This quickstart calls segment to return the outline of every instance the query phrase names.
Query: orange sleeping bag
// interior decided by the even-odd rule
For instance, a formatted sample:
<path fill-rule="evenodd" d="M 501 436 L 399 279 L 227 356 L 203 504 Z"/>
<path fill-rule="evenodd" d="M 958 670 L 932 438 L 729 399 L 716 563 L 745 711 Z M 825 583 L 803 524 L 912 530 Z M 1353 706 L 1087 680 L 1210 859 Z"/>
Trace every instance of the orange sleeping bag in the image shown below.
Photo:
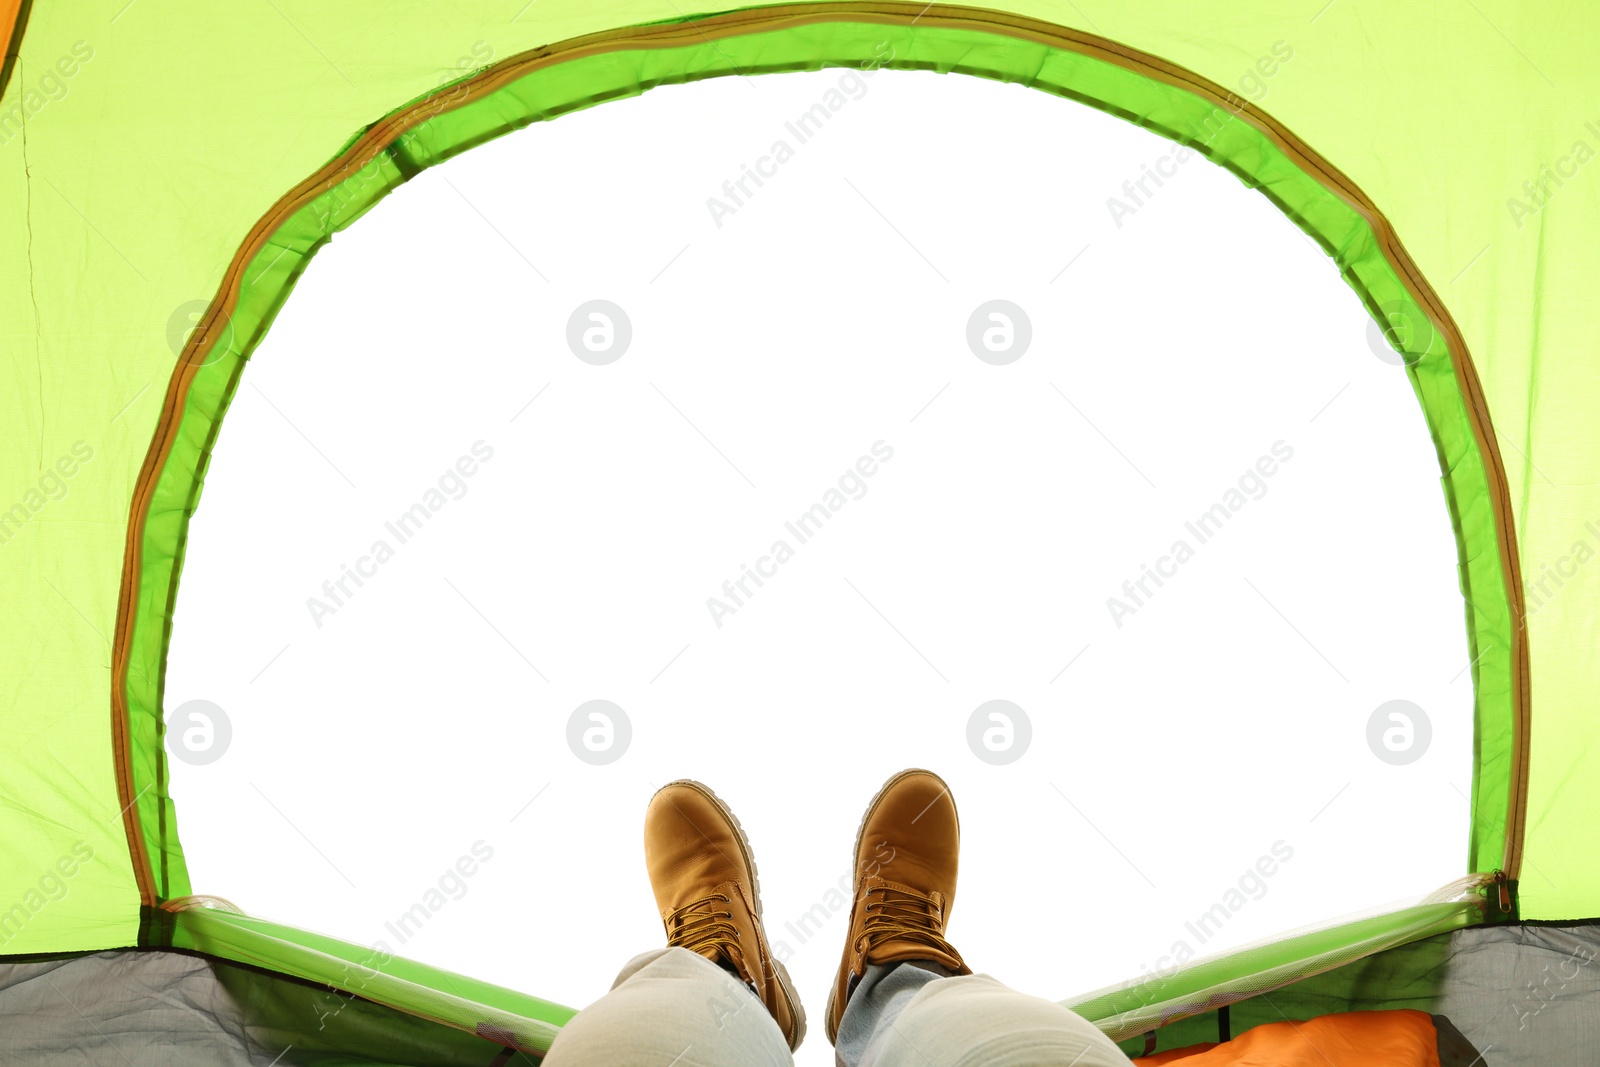
<path fill-rule="evenodd" d="M 1398 1067 L 1439 1067 L 1438 1032 L 1430 1014 L 1417 1010 L 1399 1009 L 1333 1014 L 1302 1022 L 1288 1021 L 1259 1025 L 1224 1043 L 1194 1045 L 1132 1060 L 1141 1067 L 1181 1063 L 1183 1067 L 1365 1067 L 1374 1063 Z"/>

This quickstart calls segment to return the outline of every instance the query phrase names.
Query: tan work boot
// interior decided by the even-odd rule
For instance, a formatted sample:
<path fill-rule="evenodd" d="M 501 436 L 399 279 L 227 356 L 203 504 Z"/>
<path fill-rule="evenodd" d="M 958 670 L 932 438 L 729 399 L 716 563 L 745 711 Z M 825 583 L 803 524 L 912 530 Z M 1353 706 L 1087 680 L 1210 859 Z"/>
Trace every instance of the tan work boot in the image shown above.
<path fill-rule="evenodd" d="M 956 975 L 973 973 L 943 935 L 957 885 L 959 849 L 959 822 L 955 803 L 945 782 L 931 771 L 911 769 L 892 776 L 869 805 L 857 835 L 853 870 L 854 893 L 846 946 L 829 1002 L 826 1030 L 830 1043 L 835 1043 L 848 998 L 868 965 L 918 960 L 934 962 Z"/>
<path fill-rule="evenodd" d="M 659 788 L 647 808 L 645 824 L 645 853 L 648 872 L 669 945 L 686 948 L 716 963 L 730 965 L 741 979 L 753 988 L 782 1031 L 792 1051 L 800 1046 L 805 1030 L 804 1011 L 783 964 L 772 958 L 762 923 L 757 871 L 746 837 L 732 812 L 705 785 L 682 779 Z"/>

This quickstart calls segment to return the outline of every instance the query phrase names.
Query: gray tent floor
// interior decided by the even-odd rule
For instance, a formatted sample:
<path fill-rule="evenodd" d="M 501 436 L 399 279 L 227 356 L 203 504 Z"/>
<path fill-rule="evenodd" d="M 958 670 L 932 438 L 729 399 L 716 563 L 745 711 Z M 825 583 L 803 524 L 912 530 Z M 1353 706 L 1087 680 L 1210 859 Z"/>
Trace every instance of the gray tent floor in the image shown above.
<path fill-rule="evenodd" d="M 248 967 L 177 952 L 121 950 L 53 959 L 0 961 L 0 1064 L 12 1067 L 365 1067 L 410 1065 L 488 1067 L 536 1062 L 482 1039 L 314 985 Z M 1508 925 L 1465 929 L 1396 949 L 1232 1006 L 1233 1033 L 1263 1022 L 1382 1007 L 1411 1007 L 1446 1017 L 1481 1053 L 1484 1067 L 1574 1067 L 1600 1063 L 1600 924 Z M 1158 1031 L 1162 1050 L 1216 1038 L 1216 1016 L 1209 1014 Z"/>
<path fill-rule="evenodd" d="M 50 960 L 0 963 L 0 1063 L 7 1067 L 342 1067 L 525 1067 L 538 1061 L 475 1036 L 320 986 L 258 969 L 174 951 L 120 950 Z"/>
<path fill-rule="evenodd" d="M 1600 1063 L 1600 933 L 1600 927 L 1585 925 L 1488 927 L 1458 931 L 1450 936 L 1450 949 L 1434 1011 L 1449 1018 L 1484 1055 L 1484 1063 L 1505 1067 Z"/>

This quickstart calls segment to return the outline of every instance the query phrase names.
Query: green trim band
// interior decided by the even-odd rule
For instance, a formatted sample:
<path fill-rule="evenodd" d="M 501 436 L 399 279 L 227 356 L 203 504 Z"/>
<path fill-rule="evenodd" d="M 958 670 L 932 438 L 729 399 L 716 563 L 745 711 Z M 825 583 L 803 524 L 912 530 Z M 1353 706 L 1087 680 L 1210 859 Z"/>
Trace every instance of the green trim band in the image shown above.
<path fill-rule="evenodd" d="M 188 950 L 264 968 L 317 983 L 536 1054 L 547 1052 L 558 1031 L 577 1013 L 576 1009 L 331 937 L 211 907 L 198 907 L 173 913 L 159 912 L 157 946 Z M 1483 901 L 1469 890 L 1463 898 L 1425 904 L 1320 929 L 1198 961 L 1165 974 L 1095 992 L 1063 1003 L 1118 1041 L 1263 993 L 1397 946 L 1473 924 L 1481 919 Z M 326 1011 L 340 1011 L 341 999 L 330 995 Z"/>
<path fill-rule="evenodd" d="M 1229 1005 L 1398 946 L 1474 924 L 1482 918 L 1482 899 L 1425 904 L 1297 935 L 1271 943 L 1249 947 L 1187 965 L 1166 974 L 1097 991 L 1063 1004 L 1093 1022 L 1114 1041 L 1123 1041 L 1183 1019 Z"/>
<path fill-rule="evenodd" d="M 202 907 L 163 915 L 169 919 L 162 938 L 165 947 L 188 950 L 256 966 L 317 983 L 537 1055 L 547 1052 L 558 1030 L 577 1013 L 575 1009 L 334 938 L 214 908 Z M 336 1015 L 343 1007 L 343 998 L 330 994 L 318 1015 Z"/>

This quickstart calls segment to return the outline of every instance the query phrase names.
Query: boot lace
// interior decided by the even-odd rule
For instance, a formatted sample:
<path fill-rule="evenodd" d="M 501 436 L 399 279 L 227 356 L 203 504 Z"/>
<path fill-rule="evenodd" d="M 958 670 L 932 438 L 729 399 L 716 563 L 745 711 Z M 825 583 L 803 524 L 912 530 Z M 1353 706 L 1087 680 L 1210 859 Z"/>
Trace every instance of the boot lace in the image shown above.
<path fill-rule="evenodd" d="M 942 934 L 942 920 L 931 898 L 886 887 L 875 887 L 866 891 L 865 914 L 862 931 L 853 947 L 868 959 L 876 946 L 888 941 L 909 941 L 933 948 L 957 961 L 962 959 Z"/>
<path fill-rule="evenodd" d="M 736 964 L 742 959 L 738 928 L 733 924 L 734 913 L 722 907 L 731 904 L 731 898 L 725 894 L 717 893 L 682 906 L 669 914 L 666 921 L 669 946 L 682 947 L 714 960 L 720 957 Z"/>

